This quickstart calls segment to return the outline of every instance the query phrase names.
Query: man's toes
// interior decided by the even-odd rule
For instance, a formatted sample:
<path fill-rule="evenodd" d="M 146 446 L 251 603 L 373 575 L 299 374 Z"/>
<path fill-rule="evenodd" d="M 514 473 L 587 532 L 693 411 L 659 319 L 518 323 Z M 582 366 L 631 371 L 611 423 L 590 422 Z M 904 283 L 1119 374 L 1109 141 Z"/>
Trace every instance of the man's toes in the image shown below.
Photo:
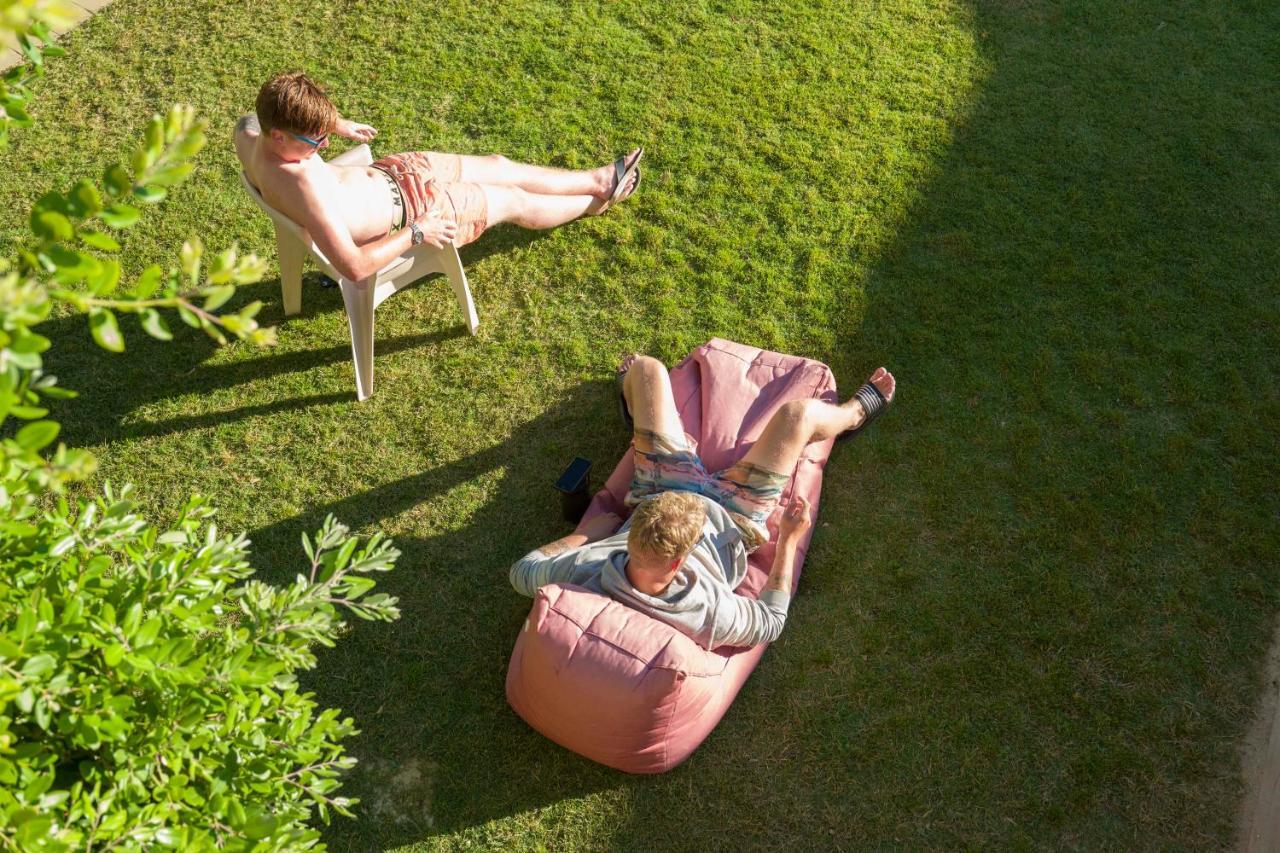
<path fill-rule="evenodd" d="M 887 400 L 892 400 L 896 386 L 895 378 L 884 367 L 880 367 L 873 374 L 870 381 L 885 398 Z"/>

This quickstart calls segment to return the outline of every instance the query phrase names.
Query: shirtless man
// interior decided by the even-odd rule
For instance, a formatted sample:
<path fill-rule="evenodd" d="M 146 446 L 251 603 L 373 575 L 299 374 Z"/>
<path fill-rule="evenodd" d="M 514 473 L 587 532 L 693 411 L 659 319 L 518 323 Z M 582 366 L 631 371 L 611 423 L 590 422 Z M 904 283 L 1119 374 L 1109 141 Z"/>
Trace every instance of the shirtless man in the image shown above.
<path fill-rule="evenodd" d="M 374 139 L 377 130 L 342 117 L 322 89 L 303 73 L 279 74 L 263 85 L 256 100 L 256 115 L 244 116 L 236 126 L 236 150 L 251 182 L 270 205 L 301 225 L 339 273 L 355 282 L 367 278 L 415 245 L 425 242 L 438 247 L 450 242 L 460 246 L 475 240 L 491 224 L 510 222 L 532 229 L 549 229 L 588 214 L 599 214 L 630 195 L 639 184 L 642 149 L 636 149 L 613 164 L 590 170 L 572 171 L 515 163 L 500 155 L 480 156 L 419 152 L 392 155 L 367 166 L 334 166 L 317 156 L 332 133 L 361 143 Z"/>

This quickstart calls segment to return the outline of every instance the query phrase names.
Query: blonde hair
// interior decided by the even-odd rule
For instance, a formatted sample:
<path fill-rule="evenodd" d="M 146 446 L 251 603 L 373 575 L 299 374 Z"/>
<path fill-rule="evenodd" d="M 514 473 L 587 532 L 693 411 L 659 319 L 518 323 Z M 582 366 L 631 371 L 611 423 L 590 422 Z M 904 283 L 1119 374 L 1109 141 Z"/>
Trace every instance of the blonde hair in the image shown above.
<path fill-rule="evenodd" d="M 255 106 L 262 132 L 266 133 L 275 127 L 286 132 L 318 137 L 330 133 L 336 125 L 339 115 L 337 110 L 321 87 L 302 72 L 277 74 L 264 84 L 258 94 Z"/>
<path fill-rule="evenodd" d="M 640 503 L 633 512 L 628 537 L 628 548 L 633 551 L 637 550 L 669 560 L 681 559 L 690 552 L 701 534 L 706 516 L 705 503 L 696 495 L 688 492 L 668 491 Z"/>

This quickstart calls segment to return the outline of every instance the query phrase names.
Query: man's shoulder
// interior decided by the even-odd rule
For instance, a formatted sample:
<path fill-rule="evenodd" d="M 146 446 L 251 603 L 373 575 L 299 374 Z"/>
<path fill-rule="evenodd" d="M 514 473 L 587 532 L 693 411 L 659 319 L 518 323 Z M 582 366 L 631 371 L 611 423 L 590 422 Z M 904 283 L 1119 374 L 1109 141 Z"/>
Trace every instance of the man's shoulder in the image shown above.
<path fill-rule="evenodd" d="M 256 115 L 251 113 L 243 116 L 236 122 L 234 133 L 237 136 L 244 135 L 256 137 L 261 134 L 261 128 L 260 123 Z"/>

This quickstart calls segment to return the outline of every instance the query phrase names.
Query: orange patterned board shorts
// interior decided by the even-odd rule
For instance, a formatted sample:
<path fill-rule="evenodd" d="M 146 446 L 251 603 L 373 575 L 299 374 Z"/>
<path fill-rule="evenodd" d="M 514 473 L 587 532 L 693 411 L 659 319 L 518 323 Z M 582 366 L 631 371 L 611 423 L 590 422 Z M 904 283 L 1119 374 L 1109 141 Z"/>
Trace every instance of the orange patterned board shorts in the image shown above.
<path fill-rule="evenodd" d="M 459 228 L 453 245 L 461 246 L 472 242 L 482 234 L 488 225 L 488 206 L 483 190 L 479 184 L 459 181 L 462 169 L 460 155 L 434 152 L 405 152 L 384 157 L 372 164 L 377 169 L 385 173 L 396 190 L 394 203 L 397 209 L 393 232 L 420 218 L 428 210 L 438 211 L 441 216 L 455 221 Z M 411 195 L 403 184 L 409 173 L 416 173 L 426 186 L 429 202 L 425 211 L 416 204 L 409 210 Z"/>

